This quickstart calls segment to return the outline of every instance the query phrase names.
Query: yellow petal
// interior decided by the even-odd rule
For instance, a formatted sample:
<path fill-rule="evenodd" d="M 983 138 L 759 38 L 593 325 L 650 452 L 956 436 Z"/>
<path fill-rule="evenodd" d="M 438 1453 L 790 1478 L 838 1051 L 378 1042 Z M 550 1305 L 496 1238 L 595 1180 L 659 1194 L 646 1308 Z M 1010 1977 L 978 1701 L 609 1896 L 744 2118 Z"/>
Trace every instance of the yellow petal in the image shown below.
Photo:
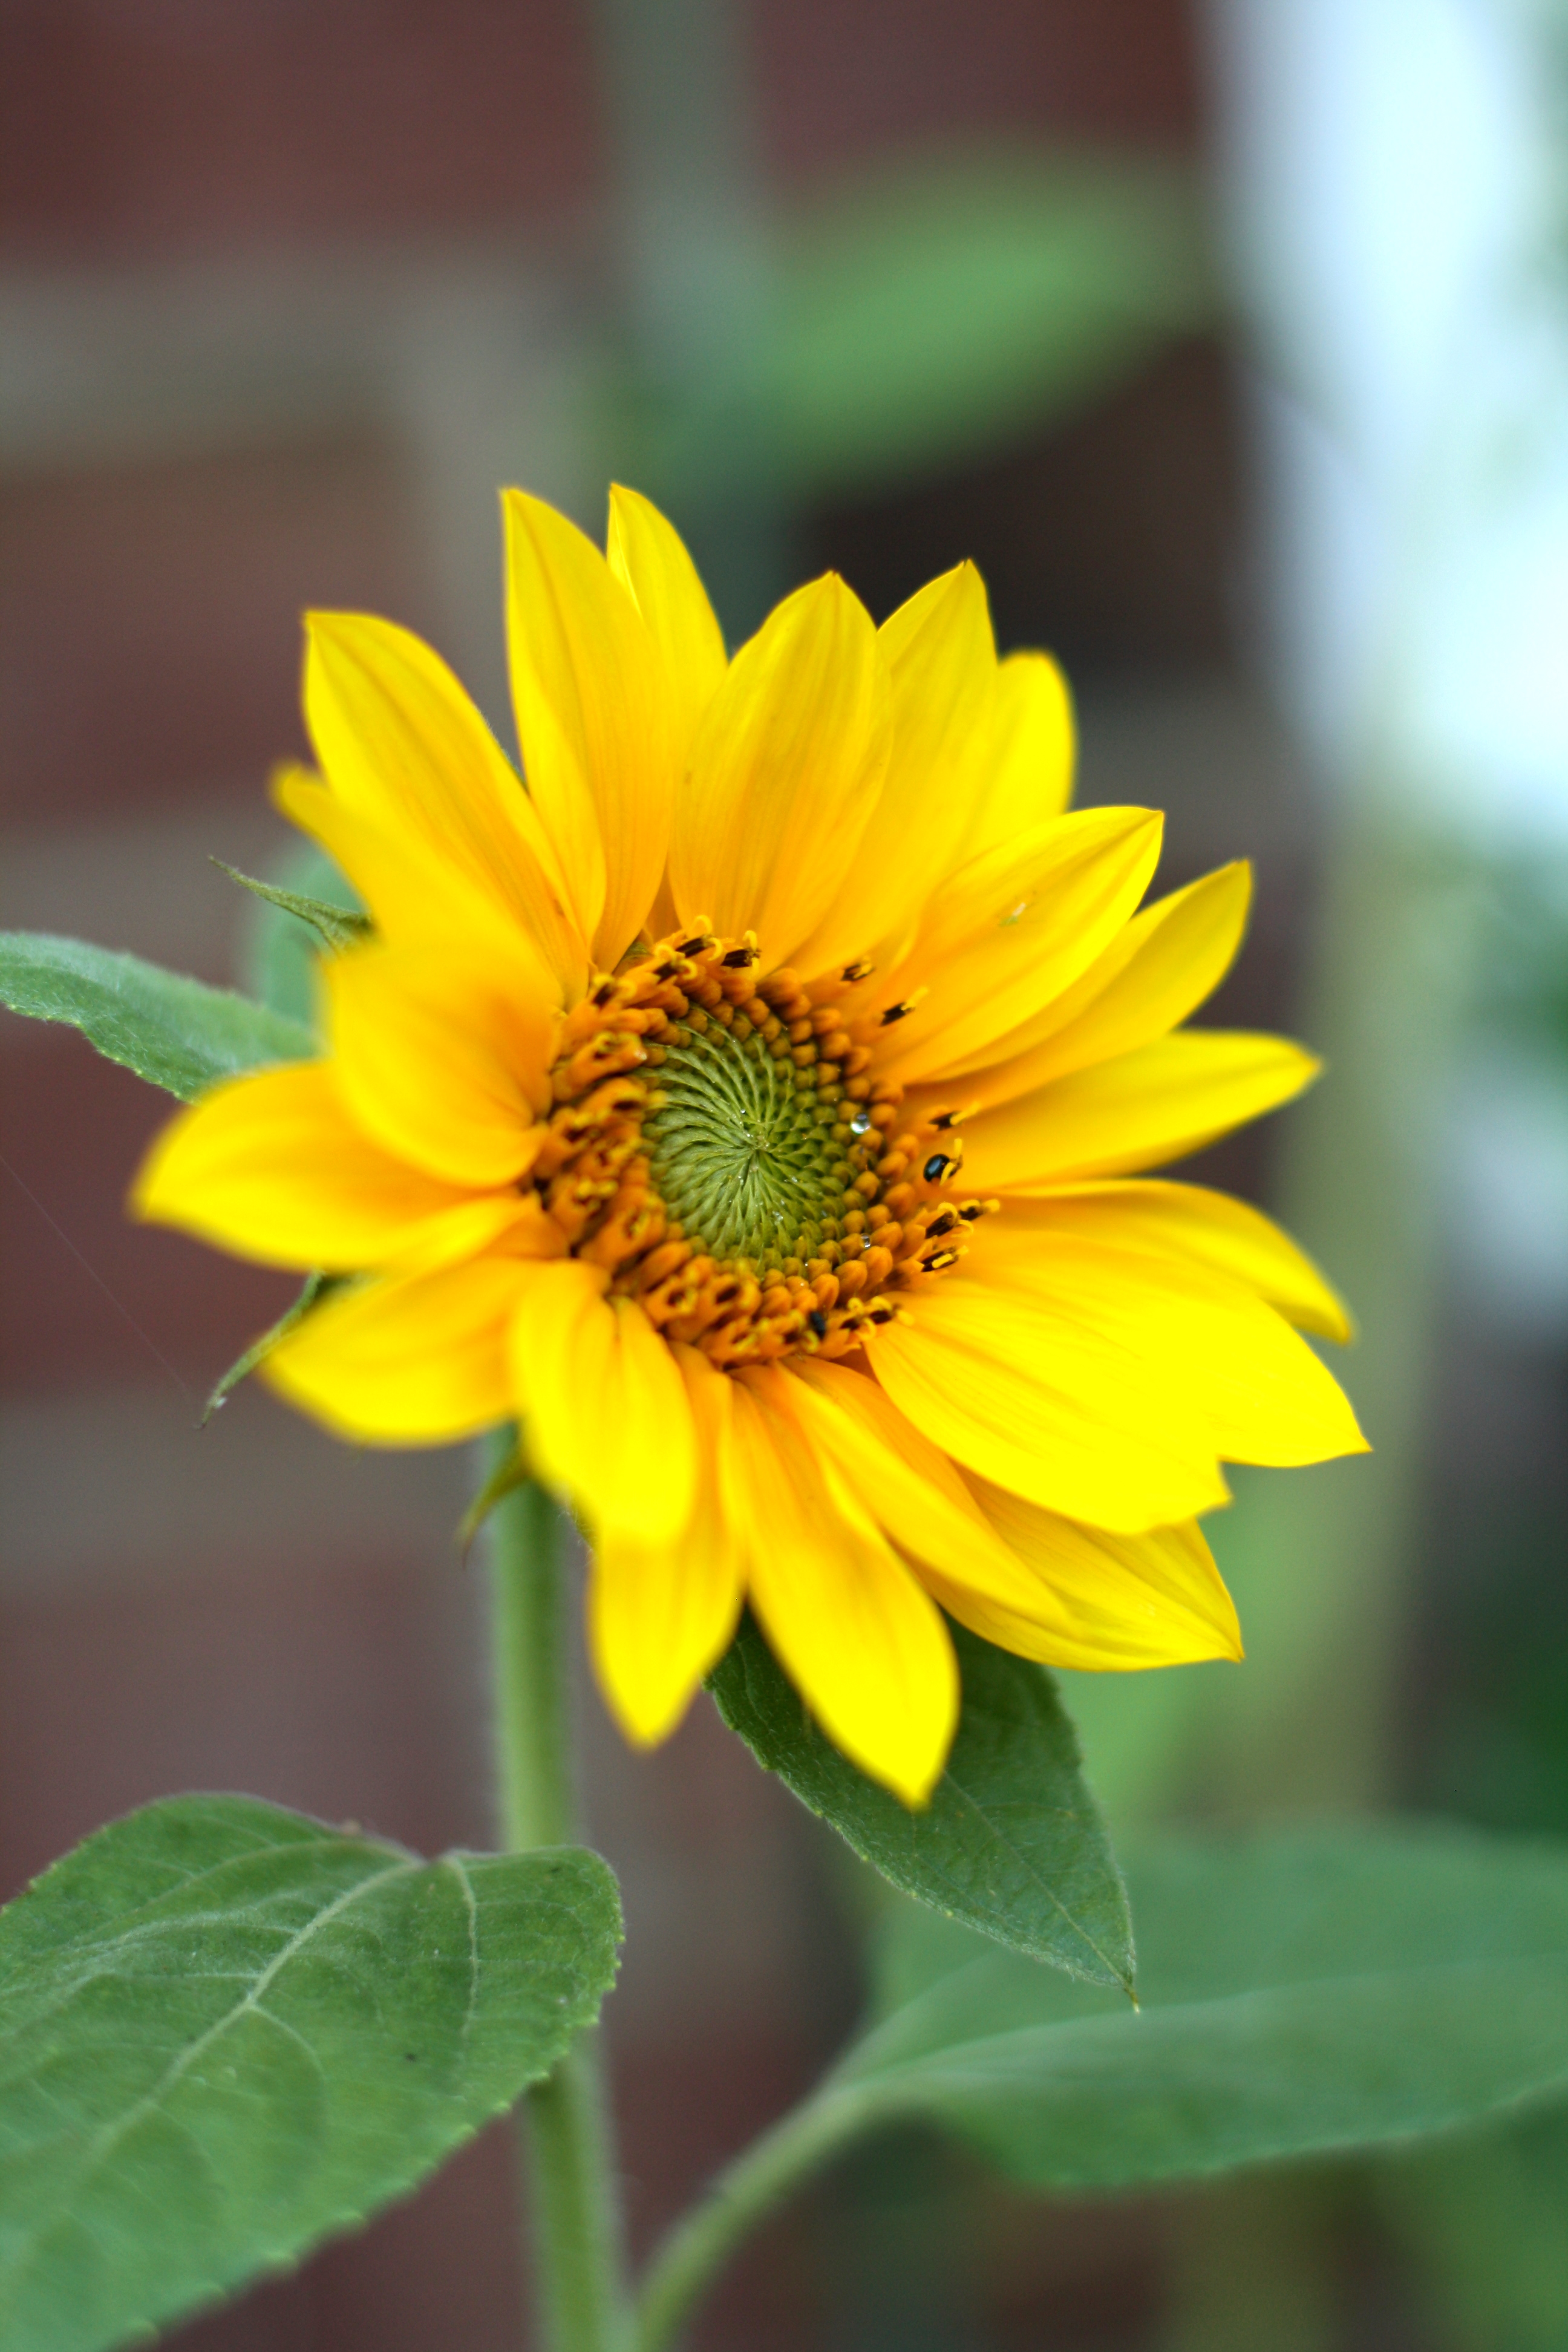
<path fill-rule="evenodd" d="M 739 1554 L 721 1514 L 713 1465 L 728 1440 L 732 1385 L 691 1349 L 675 1347 L 673 1352 L 687 1383 L 699 1439 L 700 1471 L 692 1517 L 676 1542 L 651 1546 L 616 1532 L 601 1537 L 591 1565 L 587 1602 L 588 1633 L 594 1664 L 607 1702 L 629 1738 L 645 1747 L 661 1741 L 678 1724 L 702 1677 L 730 1644 L 743 1595 Z"/>
<path fill-rule="evenodd" d="M 1063 813 L 1070 803 L 1076 751 L 1074 714 L 1068 685 L 1058 665 L 1043 652 L 1018 652 L 1000 663 L 992 709 L 988 752 L 964 848 L 968 857 L 1015 840 L 1048 817 Z"/>
<path fill-rule="evenodd" d="M 1199 1527 L 1192 1521 L 1131 1537 L 1079 1526 L 971 1475 L 966 1480 L 987 1520 L 1050 1591 L 1062 1615 L 1058 1621 L 1021 1614 L 961 1588 L 933 1588 L 952 1614 L 987 1639 L 1047 1664 L 1087 1670 L 1123 1671 L 1215 1658 L 1239 1659 L 1243 1653 L 1235 1609 Z"/>
<path fill-rule="evenodd" d="M 602 1269 L 568 1258 L 523 1294 L 510 1339 L 515 1382 L 528 1417 L 526 1444 L 546 1475 L 565 1491 L 601 1538 L 616 1535 L 652 1548 L 675 1541 L 690 1518 L 697 1487 L 697 1440 L 688 1391 L 671 1353 L 639 1305 L 623 1297 L 605 1297 L 607 1276 Z"/>
<path fill-rule="evenodd" d="M 548 1109 L 556 1014 L 530 967 L 447 945 L 437 948 L 365 949 L 323 961 L 341 1093 L 362 1129 L 400 1159 L 454 1183 L 486 1188 L 511 1182 L 531 1163 L 542 1134 L 535 1115 Z"/>
<path fill-rule="evenodd" d="M 997 667 L 984 589 L 974 565 L 964 563 L 926 586 L 895 613 L 878 633 L 890 675 L 892 732 L 887 776 L 845 886 L 810 941 L 791 955 L 803 978 L 842 966 L 862 953 L 874 952 L 879 961 L 901 952 L 936 880 L 954 868 L 973 806 L 976 764 L 984 751 Z"/>
<path fill-rule="evenodd" d="M 742 1378 L 734 1386 L 732 1441 L 720 1468 L 727 1517 L 748 1553 L 750 1597 L 773 1650 L 834 1743 L 867 1773 L 914 1807 L 925 1802 L 942 1769 L 957 1721 L 960 1685 L 951 1641 L 937 1607 L 814 1452 L 792 1417 L 776 1412 Z"/>
<path fill-rule="evenodd" d="M 1250 898 L 1250 869 L 1243 861 L 1219 870 L 1137 914 L 1095 967 L 1037 1022 L 994 1042 L 984 1066 L 976 1059 L 964 1066 L 973 1075 L 963 1090 L 967 1101 L 989 1107 L 1011 1099 L 1081 1068 L 1119 1056 L 1168 1034 L 1204 1002 L 1225 976 L 1242 941 Z"/>
<path fill-rule="evenodd" d="M 534 942 L 552 971 L 568 977 L 583 961 L 583 941 L 567 917 L 567 882 L 536 813 L 484 720 L 444 663 L 419 638 L 388 622 L 362 614 L 308 614 L 305 716 L 327 782 L 350 814 L 397 843 L 437 876 L 447 866 Z"/>
<path fill-rule="evenodd" d="M 677 806 L 670 852 L 670 880 L 680 919 L 710 921 L 723 936 L 755 929 L 769 964 L 784 964 L 818 925 L 848 871 L 883 781 L 889 737 L 889 682 L 870 618 L 840 580 L 830 574 L 788 597 L 735 657 L 698 731 L 690 774 Z"/>
<path fill-rule="evenodd" d="M 1126 923 L 1142 895 L 1158 859 L 1163 819 L 1153 812 L 1110 807 L 1057 818 L 965 866 L 935 898 L 913 952 L 880 982 L 871 1003 L 879 1008 L 909 1001 L 917 988 L 928 990 L 879 1055 L 878 1070 L 906 1083 L 937 1080 L 1030 1018 L 1079 977 Z"/>
<path fill-rule="evenodd" d="M 473 1202 L 473 1188 L 448 1184 L 399 1160 L 361 1130 L 343 1104 L 333 1065 L 322 1062 L 269 1067 L 216 1087 L 175 1118 L 157 1137 L 135 1180 L 131 1199 L 132 1213 L 148 1222 L 174 1225 L 247 1259 L 298 1270 L 354 1271 L 384 1263 L 429 1234 L 433 1225 Z"/>
<path fill-rule="evenodd" d="M 891 1540 L 925 1569 L 939 1570 L 949 1583 L 970 1588 L 1025 1614 L 1039 1613 L 1046 1622 L 1062 1621 L 1050 1595 L 995 1537 L 951 1461 L 907 1420 L 879 1383 L 840 1365 L 799 1356 L 771 1378 L 774 1404 L 795 1414 L 809 1438 L 830 1456 L 850 1488 Z"/>
<path fill-rule="evenodd" d="M 1152 1368 L 1139 1344 L 1076 1314 L 1077 1300 L 1063 1304 L 1021 1292 L 1005 1295 L 963 1270 L 945 1276 L 909 1309 L 909 1318 L 875 1330 L 866 1343 L 872 1369 L 897 1405 L 932 1442 L 967 1467 L 1064 1516 L 1131 1534 L 1194 1516 L 1228 1499 L 1209 1422 Z"/>
<path fill-rule="evenodd" d="M 318 843 L 353 885 L 368 911 L 378 937 L 391 946 L 417 946 L 453 940 L 485 947 L 505 961 L 523 960 L 536 966 L 552 1000 L 570 1006 L 582 995 L 589 969 L 585 950 L 574 943 L 560 969 L 548 962 L 542 948 L 489 891 L 468 878 L 457 865 L 437 859 L 409 835 L 386 833 L 355 814 L 308 770 L 285 766 L 273 773 L 271 794 L 281 814 Z"/>
<path fill-rule="evenodd" d="M 542 1277 L 541 1267 L 519 1257 L 487 1256 L 434 1273 L 371 1282 L 329 1300 L 315 1309 L 263 1360 L 259 1375 L 289 1400 L 344 1437 L 377 1445 L 442 1444 L 476 1434 L 514 1412 L 505 1337 L 521 1292 Z"/>
<path fill-rule="evenodd" d="M 1005 1209 L 1006 1230 L 1039 1225 L 1083 1234 L 1121 1249 L 1171 1255 L 1211 1268 L 1248 1286 L 1297 1326 L 1342 1343 L 1354 1336 L 1347 1311 L 1314 1264 L 1270 1219 L 1245 1202 L 1206 1188 L 1160 1180 L 1109 1180 L 1031 1197 L 1010 1197 Z"/>
<path fill-rule="evenodd" d="M 1005 1300 L 1025 1297 L 1135 1360 L 1143 1376 L 1206 1423 L 1213 1449 L 1224 1460 L 1294 1466 L 1367 1449 L 1347 1400 L 1322 1362 L 1276 1311 L 1250 1290 L 1190 1261 L 1116 1248 L 1083 1234 L 1043 1223 L 1009 1223 L 1005 1211 L 976 1240 L 964 1271 Z"/>
<path fill-rule="evenodd" d="M 690 556 L 672 526 L 649 500 L 622 485 L 611 486 L 606 557 L 612 573 L 632 593 L 662 662 L 672 722 L 672 758 L 677 779 L 684 772 L 700 720 L 724 677 L 728 662 L 721 629 Z"/>
<path fill-rule="evenodd" d="M 520 1192 L 510 1184 L 496 1192 L 470 1198 L 464 1206 L 448 1211 L 390 1252 L 383 1263 L 385 1272 L 400 1276 L 432 1271 L 482 1254 L 528 1259 L 552 1259 L 566 1255 L 565 1236 L 535 1192 Z"/>
<path fill-rule="evenodd" d="M 633 595 L 583 532 L 551 506 L 514 489 L 504 493 L 507 549 L 509 651 L 517 727 L 529 788 L 566 876 L 575 912 L 601 968 L 612 970 L 644 923 L 658 886 L 668 843 L 674 778 L 670 698 L 654 642 Z"/>
<path fill-rule="evenodd" d="M 1131 1173 L 1181 1158 L 1297 1095 L 1319 1075 L 1319 1059 L 1289 1041 L 1251 1032 L 1182 1031 L 975 1116 L 964 1128 L 963 1186 L 975 1193 L 1056 1185 L 1074 1177 Z"/>

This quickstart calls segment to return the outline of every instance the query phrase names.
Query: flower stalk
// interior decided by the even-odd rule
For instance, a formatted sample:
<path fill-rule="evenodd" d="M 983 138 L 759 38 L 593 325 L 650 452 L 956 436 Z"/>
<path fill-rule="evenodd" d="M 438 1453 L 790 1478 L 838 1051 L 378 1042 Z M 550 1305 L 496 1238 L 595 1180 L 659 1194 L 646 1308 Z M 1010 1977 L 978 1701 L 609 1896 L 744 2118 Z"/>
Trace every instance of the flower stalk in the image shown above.
<path fill-rule="evenodd" d="M 577 1832 L 570 1716 L 566 1601 L 568 1533 L 558 1507 L 542 1487 L 529 1481 L 501 1499 L 490 1519 L 496 1790 L 502 1842 L 512 1852 L 575 1842 Z M 531 2185 L 531 2243 L 540 2340 L 549 2352 L 621 2352 L 626 2333 L 622 2220 L 600 2041 L 596 2031 L 583 2035 L 550 2075 L 526 2092 L 520 2116 Z M 510 1428 L 496 1443 L 504 1454 L 516 1444 Z"/>
<path fill-rule="evenodd" d="M 784 2116 L 724 2171 L 700 2202 L 675 2225 L 651 2260 L 640 2285 L 631 2352 L 669 2352 L 708 2287 L 758 2222 L 867 2125 L 874 2104 L 866 2095 L 830 2090 L 809 2098 Z"/>

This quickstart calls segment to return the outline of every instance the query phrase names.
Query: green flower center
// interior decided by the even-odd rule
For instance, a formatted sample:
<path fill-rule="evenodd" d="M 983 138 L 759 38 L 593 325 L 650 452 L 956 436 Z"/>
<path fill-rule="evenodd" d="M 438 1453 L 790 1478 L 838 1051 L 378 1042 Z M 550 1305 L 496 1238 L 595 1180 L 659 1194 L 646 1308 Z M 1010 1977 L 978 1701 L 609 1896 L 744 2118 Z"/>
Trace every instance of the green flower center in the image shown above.
<path fill-rule="evenodd" d="M 785 1033 L 770 1037 L 727 1006 L 711 1017 L 696 1008 L 668 1035 L 657 1077 L 658 1102 L 643 1121 L 643 1140 L 655 1186 L 668 1213 L 693 1244 L 718 1260 L 743 1259 L 758 1271 L 813 1258 L 824 1240 L 837 1240 L 855 1171 L 847 1151 L 868 1123 L 860 1106 L 845 1101 L 838 1065 L 821 1058 L 797 1067 Z"/>

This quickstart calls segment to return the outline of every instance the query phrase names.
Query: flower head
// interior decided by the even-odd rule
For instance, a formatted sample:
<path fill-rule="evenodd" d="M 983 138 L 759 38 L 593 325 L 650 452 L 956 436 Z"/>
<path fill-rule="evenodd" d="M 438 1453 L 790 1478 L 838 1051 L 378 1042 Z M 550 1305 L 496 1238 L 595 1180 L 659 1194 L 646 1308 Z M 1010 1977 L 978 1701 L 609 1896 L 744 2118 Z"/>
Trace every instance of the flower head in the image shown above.
<path fill-rule="evenodd" d="M 321 774 L 286 776 L 279 804 L 339 862 L 374 918 L 373 941 L 323 961 L 324 1055 L 216 1087 L 163 1132 L 137 1181 L 136 1209 L 262 1262 L 351 1276 L 282 1339 L 262 1368 L 276 1389 L 346 1436 L 391 1444 L 448 1443 L 516 1415 L 531 1465 L 573 1506 L 592 1538 L 591 1643 L 605 1696 L 633 1738 L 667 1734 L 749 1602 L 810 1707 L 847 1755 L 912 1802 L 939 1775 L 957 1716 L 957 1675 L 943 1612 L 1012 1651 L 1064 1664 L 1117 1669 L 1240 1653 L 1235 1616 L 1195 1518 L 1227 1499 L 1221 1462 L 1310 1463 L 1363 1444 L 1342 1393 L 1292 1326 L 1345 1338 L 1343 1313 L 1300 1251 L 1256 1211 L 1215 1192 L 1142 1175 L 1295 1095 L 1316 1067 L 1300 1047 L 1270 1037 L 1180 1028 L 1232 960 L 1247 917 L 1247 871 L 1237 865 L 1139 910 L 1160 850 L 1159 816 L 1135 808 L 1068 813 L 1073 725 L 1063 681 L 1043 655 L 995 658 L 982 583 L 968 564 L 931 583 L 879 629 L 836 576 L 797 591 L 731 659 L 679 538 L 645 499 L 616 490 L 606 556 L 547 505 L 508 493 L 509 646 L 526 788 L 448 670 L 416 637 L 371 617 L 311 616 L 304 706 Z"/>

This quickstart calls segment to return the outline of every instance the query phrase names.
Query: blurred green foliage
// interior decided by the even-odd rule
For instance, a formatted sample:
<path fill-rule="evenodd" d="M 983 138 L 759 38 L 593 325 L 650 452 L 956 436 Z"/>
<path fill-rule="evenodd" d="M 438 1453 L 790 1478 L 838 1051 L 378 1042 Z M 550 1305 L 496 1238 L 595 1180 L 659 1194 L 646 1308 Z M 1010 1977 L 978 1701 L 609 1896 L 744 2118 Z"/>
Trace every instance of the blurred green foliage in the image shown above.
<path fill-rule="evenodd" d="M 777 499 L 795 502 L 920 476 L 1071 414 L 1135 372 L 1168 340 L 1209 322 L 1218 300 L 1196 184 L 1190 170 L 1154 160 L 1090 152 L 1047 157 L 984 151 L 890 166 L 780 224 L 774 231 L 765 296 L 731 338 L 715 337 L 701 381 L 661 388 L 634 373 L 616 385 L 606 438 L 635 479 L 676 512 L 764 484 Z"/>
<path fill-rule="evenodd" d="M 1434 2147 L 1377 2174 L 1375 2187 L 1384 2211 L 1416 2259 L 1420 2294 L 1444 2352 L 1560 2352 L 1568 2339 L 1568 2113 L 1558 2108 L 1460 2141 Z"/>

